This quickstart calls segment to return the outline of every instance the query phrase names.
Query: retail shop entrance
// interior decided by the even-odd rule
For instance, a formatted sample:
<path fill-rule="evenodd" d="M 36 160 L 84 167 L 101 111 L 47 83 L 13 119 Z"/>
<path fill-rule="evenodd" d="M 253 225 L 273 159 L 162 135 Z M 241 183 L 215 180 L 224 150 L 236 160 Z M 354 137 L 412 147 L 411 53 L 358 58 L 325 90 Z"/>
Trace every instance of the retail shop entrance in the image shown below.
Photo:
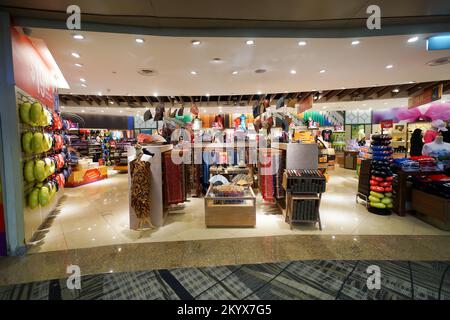
<path fill-rule="evenodd" d="M 17 127 L 21 134 L 23 175 L 24 238 L 28 253 L 85 248 L 130 243 L 311 234 L 320 234 L 333 238 L 350 234 L 356 242 L 361 235 L 449 235 L 448 210 L 450 151 L 446 126 L 450 117 L 448 65 L 430 68 L 425 62 L 438 58 L 440 53 L 426 51 L 424 34 L 409 42 L 411 36 L 388 36 L 357 39 L 201 38 L 146 36 L 34 28 L 30 39 L 20 28 L 13 28 L 13 39 L 33 50 L 44 49 L 51 56 L 49 73 L 65 78 L 43 98 L 19 82 L 16 87 Z M 19 54 L 14 59 L 34 64 L 27 56 Z M 16 66 L 15 74 L 25 72 Z"/>

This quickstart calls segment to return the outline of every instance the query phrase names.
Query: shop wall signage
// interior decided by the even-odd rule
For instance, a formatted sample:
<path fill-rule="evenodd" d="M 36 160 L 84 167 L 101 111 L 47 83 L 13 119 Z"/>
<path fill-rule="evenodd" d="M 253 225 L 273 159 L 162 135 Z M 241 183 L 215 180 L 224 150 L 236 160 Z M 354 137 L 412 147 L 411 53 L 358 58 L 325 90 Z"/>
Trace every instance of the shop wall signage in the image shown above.
<path fill-rule="evenodd" d="M 14 77 L 16 86 L 23 90 L 53 110 L 55 103 L 54 98 L 57 93 L 57 83 L 55 73 L 52 69 L 50 64 L 39 52 L 34 46 L 31 40 L 25 35 L 21 34 L 14 28 L 11 29 L 12 46 L 14 70 Z"/>
<path fill-rule="evenodd" d="M 384 129 L 388 129 L 393 127 L 393 120 L 384 120 L 382 121 L 381 122 L 381 128 Z"/>
<path fill-rule="evenodd" d="M 423 91 L 422 93 L 415 96 L 409 98 L 408 103 L 408 108 L 413 108 L 435 101 L 441 99 L 443 90 L 443 84 L 439 84 L 435 86 L 434 86 Z"/>

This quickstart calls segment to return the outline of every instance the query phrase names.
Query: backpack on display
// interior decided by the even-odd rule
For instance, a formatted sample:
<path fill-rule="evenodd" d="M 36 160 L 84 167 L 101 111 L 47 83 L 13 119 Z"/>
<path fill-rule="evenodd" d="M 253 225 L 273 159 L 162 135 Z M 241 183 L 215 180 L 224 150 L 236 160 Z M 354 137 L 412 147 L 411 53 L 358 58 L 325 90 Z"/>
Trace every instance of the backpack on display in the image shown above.
<path fill-rule="evenodd" d="M 163 104 L 159 104 L 156 108 L 155 112 L 154 121 L 159 121 L 163 120 L 165 109 Z M 144 115 L 144 119 L 146 122 L 145 117 L 145 113 Z M 148 111 L 150 111 L 149 109 Z"/>
<path fill-rule="evenodd" d="M 143 118 L 145 122 L 146 121 L 147 121 L 153 118 L 153 116 L 150 109 L 148 109 L 144 114 Z"/>
<path fill-rule="evenodd" d="M 260 114 L 260 106 L 257 102 L 256 104 L 254 104 L 253 108 L 252 112 L 253 110 L 253 117 L 255 118 L 259 116 Z"/>

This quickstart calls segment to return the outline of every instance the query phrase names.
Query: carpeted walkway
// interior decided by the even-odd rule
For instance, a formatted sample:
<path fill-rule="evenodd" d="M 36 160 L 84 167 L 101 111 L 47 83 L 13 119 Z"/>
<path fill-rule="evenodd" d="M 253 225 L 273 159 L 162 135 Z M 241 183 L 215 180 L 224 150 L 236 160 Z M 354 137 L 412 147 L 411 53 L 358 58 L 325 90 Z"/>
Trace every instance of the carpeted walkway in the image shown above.
<path fill-rule="evenodd" d="M 0 299 L 164 299 L 277 299 L 446 299 L 450 299 L 450 262 L 366 261 L 348 261 L 316 260 L 314 261 L 294 261 L 278 263 L 240 265 L 133 272 L 102 274 L 81 277 L 81 290 L 69 290 L 66 286 L 66 279 L 39 282 L 0 287 Z M 369 290 L 366 283 L 370 275 L 366 272 L 369 265 L 377 265 L 381 272 L 381 288 Z"/>

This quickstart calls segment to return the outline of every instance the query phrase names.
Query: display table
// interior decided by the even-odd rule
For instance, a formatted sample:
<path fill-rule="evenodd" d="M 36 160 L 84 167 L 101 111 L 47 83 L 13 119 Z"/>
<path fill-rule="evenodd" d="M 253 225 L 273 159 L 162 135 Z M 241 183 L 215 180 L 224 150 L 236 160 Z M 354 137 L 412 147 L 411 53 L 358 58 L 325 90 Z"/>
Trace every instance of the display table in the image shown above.
<path fill-rule="evenodd" d="M 210 185 L 204 200 L 205 212 L 205 223 L 207 227 L 254 227 L 256 224 L 256 197 L 251 187 L 246 188 L 243 196 L 236 196 L 230 197 L 218 196 L 213 193 L 213 187 Z"/>
<path fill-rule="evenodd" d="M 106 166 L 100 166 L 96 167 L 86 168 L 81 168 L 73 171 L 66 182 L 65 187 L 76 187 L 105 179 L 108 177 L 108 171 Z"/>
<path fill-rule="evenodd" d="M 405 216 L 406 214 L 407 187 L 407 178 L 410 176 L 425 176 L 437 174 L 441 174 L 443 172 L 439 170 L 415 171 L 408 171 L 398 170 L 397 172 L 398 180 L 396 186 L 394 185 L 395 196 L 394 205 L 393 211 L 397 213 L 400 216 Z"/>

